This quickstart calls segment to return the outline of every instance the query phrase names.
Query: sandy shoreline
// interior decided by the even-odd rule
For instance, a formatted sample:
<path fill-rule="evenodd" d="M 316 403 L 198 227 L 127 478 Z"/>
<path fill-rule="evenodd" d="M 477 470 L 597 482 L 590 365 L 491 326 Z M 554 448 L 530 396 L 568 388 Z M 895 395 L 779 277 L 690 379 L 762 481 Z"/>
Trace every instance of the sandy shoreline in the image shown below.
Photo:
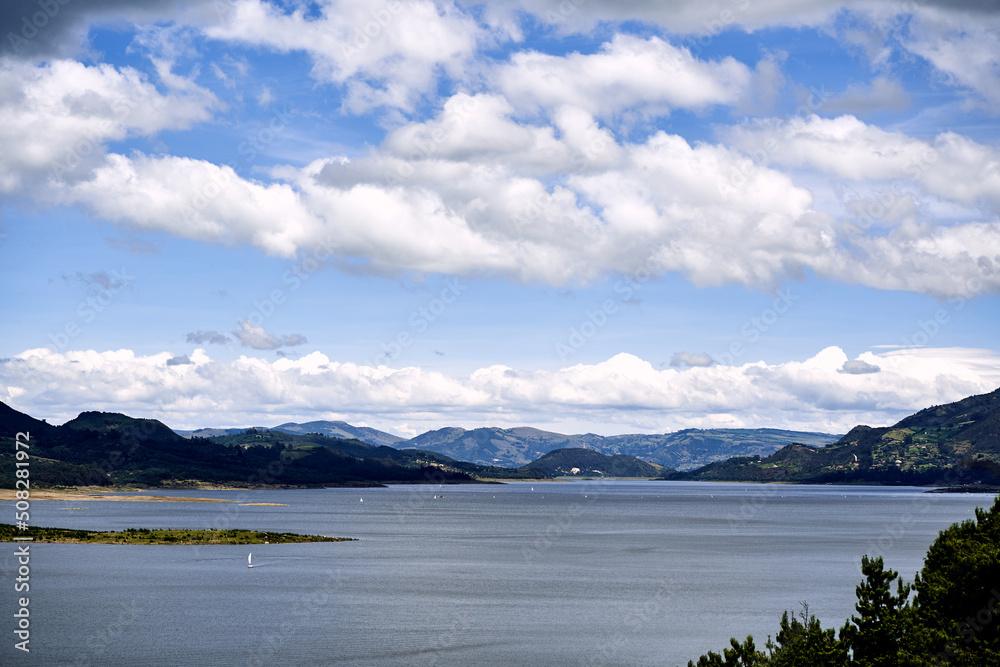
<path fill-rule="evenodd" d="M 39 490 L 30 492 L 30 501 L 135 501 L 158 502 L 197 502 L 232 503 L 232 500 L 194 497 L 181 497 L 154 495 L 111 495 L 104 493 L 88 493 L 76 491 L 61 491 Z M 0 489 L 0 501 L 16 499 L 15 490 L 11 489 Z"/>

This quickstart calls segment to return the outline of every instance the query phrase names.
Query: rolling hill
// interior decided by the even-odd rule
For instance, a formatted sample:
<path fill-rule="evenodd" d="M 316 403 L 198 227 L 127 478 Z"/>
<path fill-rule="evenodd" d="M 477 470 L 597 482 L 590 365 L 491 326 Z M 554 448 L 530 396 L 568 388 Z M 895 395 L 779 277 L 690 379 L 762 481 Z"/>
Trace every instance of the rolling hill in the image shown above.
<path fill-rule="evenodd" d="M 821 483 L 845 483 L 854 482 L 946 485 L 979 483 L 997 485 L 1000 480 L 1000 389 L 988 394 L 974 396 L 949 404 L 924 409 L 888 427 L 857 426 L 835 443 L 819 448 L 797 443 L 789 445 L 769 456 L 738 457 L 710 464 L 692 471 L 675 473 L 669 478 L 714 481 L 775 481 Z"/>
<path fill-rule="evenodd" d="M 770 455 L 788 443 L 797 442 L 820 446 L 836 441 L 838 436 L 820 433 L 791 431 L 775 429 L 690 429 L 672 433 L 651 435 L 641 434 L 602 436 L 594 434 L 567 435 L 526 427 L 509 429 L 491 428 L 466 429 L 450 427 L 424 433 L 410 440 L 392 445 L 401 448 L 413 447 L 441 453 L 451 457 L 484 465 L 523 466 L 553 450 L 568 448 L 585 448 L 609 455 L 627 455 L 676 470 L 690 470 L 711 462 L 737 456 Z"/>
<path fill-rule="evenodd" d="M 529 470 L 536 470 L 550 476 L 589 477 L 639 477 L 652 478 L 659 477 L 670 471 L 662 466 L 648 463 L 628 455 L 606 455 L 593 450 L 578 448 L 552 450 L 523 468 Z"/>
<path fill-rule="evenodd" d="M 17 432 L 30 432 L 30 476 L 32 487 L 97 485 L 180 486 L 202 483 L 232 486 L 370 486 L 393 482 L 470 482 L 480 478 L 504 478 L 540 477 L 539 471 L 521 471 L 479 466 L 431 452 L 396 449 L 316 434 L 298 435 L 277 431 L 251 429 L 240 433 L 212 438 L 183 438 L 157 420 L 133 418 L 119 413 L 85 412 L 60 427 L 51 426 L 0 403 L 0 438 L 13 438 Z M 0 451 L 0 484 L 13 488 L 15 465 L 14 450 Z"/>

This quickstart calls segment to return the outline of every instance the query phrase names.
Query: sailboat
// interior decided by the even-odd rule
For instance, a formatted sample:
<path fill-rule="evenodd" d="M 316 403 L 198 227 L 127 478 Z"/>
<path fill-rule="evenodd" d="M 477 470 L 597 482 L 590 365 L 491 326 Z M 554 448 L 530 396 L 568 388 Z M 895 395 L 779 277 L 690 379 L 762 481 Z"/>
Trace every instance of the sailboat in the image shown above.
<path fill-rule="evenodd" d="M 248 554 L 248 568 L 253 568 L 252 559 L 252 553 Z"/>

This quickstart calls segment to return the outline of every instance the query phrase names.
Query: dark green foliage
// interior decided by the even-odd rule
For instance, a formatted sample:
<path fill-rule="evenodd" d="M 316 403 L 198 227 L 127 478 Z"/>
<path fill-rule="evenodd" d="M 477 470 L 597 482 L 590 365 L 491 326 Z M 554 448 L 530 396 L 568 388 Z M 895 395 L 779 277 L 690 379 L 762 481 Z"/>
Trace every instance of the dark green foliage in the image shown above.
<path fill-rule="evenodd" d="M 822 629 L 818 621 L 805 610 L 799 620 L 784 613 L 775 642 L 767 641 L 767 652 L 756 652 L 750 637 L 741 645 L 734 639 L 722 655 L 710 652 L 688 667 L 821 667 L 909 667 L 928 666 L 973 667 L 1000 666 L 1000 496 L 989 510 L 976 510 L 976 520 L 968 520 L 942 531 L 928 551 L 922 569 L 912 586 L 902 582 L 895 571 L 884 569 L 882 558 L 862 558 L 863 581 L 856 587 L 856 614 L 843 626 L 838 640 L 832 629 Z M 917 594 L 910 600 L 912 590 Z"/>
<path fill-rule="evenodd" d="M 870 559 L 865 555 L 862 559 L 862 572 L 867 578 L 856 587 L 857 602 L 855 607 L 859 615 L 853 616 L 841 631 L 841 638 L 847 648 L 851 650 L 854 664 L 876 667 L 897 667 L 900 663 L 897 655 L 903 644 L 905 615 L 909 611 L 907 603 L 911 587 L 898 580 L 898 572 L 885 570 L 882 557 Z M 892 591 L 892 581 L 897 582 L 896 593 Z"/>
<path fill-rule="evenodd" d="M 933 656 L 940 663 L 960 667 L 984 665 L 1000 665 L 1000 496 L 990 511 L 976 510 L 976 520 L 968 520 L 945 529 L 928 550 L 923 567 L 914 584 L 916 592 L 912 652 L 924 657 Z"/>
<path fill-rule="evenodd" d="M 577 448 L 568 448 L 551 451 L 523 468 L 539 471 L 547 475 L 560 476 L 600 477 L 644 477 L 651 478 L 660 476 L 669 471 L 660 466 L 648 463 L 631 456 L 620 455 L 610 456 L 589 449 Z"/>
<path fill-rule="evenodd" d="M 0 523 L 0 542 L 11 542 L 16 537 L 31 537 L 34 542 L 54 542 L 118 544 L 262 544 L 355 541 L 349 538 L 245 530 L 241 529 L 217 530 L 202 530 L 129 528 L 122 531 L 94 531 L 40 527 L 31 527 L 25 530 L 18 530 L 14 525 Z"/>
<path fill-rule="evenodd" d="M 422 450 L 401 450 L 315 434 L 301 435 L 254 429 L 218 438 L 182 438 L 157 420 L 137 419 L 114 413 L 86 412 L 61 427 L 52 427 L 0 404 L 0 438 L 10 438 L 11 449 L 0 452 L 0 482 L 12 489 L 15 470 L 13 439 L 18 430 L 30 429 L 30 466 L 32 487 L 130 485 L 144 487 L 167 486 L 182 487 L 205 483 L 233 486 L 375 486 L 387 483 L 442 483 L 471 482 L 478 478 L 506 478 L 545 477 L 544 473 L 481 467 Z"/>
<path fill-rule="evenodd" d="M 823 629 L 817 618 L 808 614 L 808 607 L 804 605 L 801 623 L 795 616 L 790 617 L 787 611 L 783 613 L 780 623 L 780 627 L 774 643 L 768 643 L 767 647 L 771 652 L 768 662 L 759 663 L 776 667 L 840 667 L 847 664 L 847 648 L 837 639 L 834 629 Z"/>
<path fill-rule="evenodd" d="M 674 474 L 669 478 L 710 481 L 784 482 L 811 483 L 863 483 L 917 485 L 997 485 L 1000 481 L 1000 388 L 992 393 L 970 397 L 954 403 L 922 410 L 890 427 L 876 428 L 857 426 L 837 442 L 821 448 L 792 443 L 766 457 L 736 457 L 706 465 L 693 471 Z"/>
<path fill-rule="evenodd" d="M 697 663 L 689 661 L 688 667 L 756 667 L 768 664 L 768 656 L 763 652 L 757 651 L 752 637 L 748 636 L 742 645 L 734 638 L 730 639 L 731 648 L 724 649 L 722 655 L 712 652 L 700 657 Z"/>

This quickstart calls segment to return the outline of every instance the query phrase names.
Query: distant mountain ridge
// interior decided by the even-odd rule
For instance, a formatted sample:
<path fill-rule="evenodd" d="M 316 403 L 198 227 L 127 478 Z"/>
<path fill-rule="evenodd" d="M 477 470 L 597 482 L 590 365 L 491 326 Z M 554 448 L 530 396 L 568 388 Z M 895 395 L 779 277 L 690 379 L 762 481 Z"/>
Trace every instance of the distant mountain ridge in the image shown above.
<path fill-rule="evenodd" d="M 772 429 L 690 429 L 664 434 L 631 434 L 612 436 L 601 436 L 593 433 L 568 435 L 527 427 L 507 429 L 495 428 L 479 428 L 468 431 L 457 426 L 427 432 L 395 446 L 402 448 L 412 447 L 436 452 L 482 465 L 513 467 L 523 466 L 554 450 L 575 447 L 589 449 L 608 455 L 628 455 L 659 465 L 679 470 L 691 470 L 711 462 L 738 456 L 769 455 L 791 442 L 820 446 L 835 442 L 839 436 L 830 434 Z"/>
<path fill-rule="evenodd" d="M 663 434 L 633 434 L 603 436 L 591 433 L 568 435 L 525 426 L 512 428 L 482 427 L 469 430 L 459 427 L 447 427 L 429 431 L 409 439 L 368 427 L 358 427 L 342 421 L 312 421 L 304 423 L 291 422 L 264 429 L 303 435 L 317 433 L 332 437 L 355 439 L 376 446 L 432 451 L 455 459 L 483 466 L 522 467 L 555 450 L 569 448 L 590 449 L 610 456 L 625 455 L 677 470 L 692 470 L 706 464 L 736 456 L 768 456 L 791 442 L 821 447 L 834 442 L 841 436 L 832 434 L 774 429 L 689 429 Z M 177 431 L 186 437 L 209 437 L 238 434 L 246 429 L 200 429 L 196 431 Z"/>
<path fill-rule="evenodd" d="M 217 428 L 204 428 L 193 430 L 174 430 L 178 434 L 185 438 L 198 437 L 212 437 L 232 435 L 236 435 L 249 429 L 281 431 L 298 435 L 304 435 L 315 433 L 337 438 L 356 439 L 375 446 L 393 446 L 397 443 L 405 441 L 405 438 L 373 428 L 354 426 L 342 421 L 329 421 L 321 420 L 302 423 L 290 422 L 271 427 Z"/>

